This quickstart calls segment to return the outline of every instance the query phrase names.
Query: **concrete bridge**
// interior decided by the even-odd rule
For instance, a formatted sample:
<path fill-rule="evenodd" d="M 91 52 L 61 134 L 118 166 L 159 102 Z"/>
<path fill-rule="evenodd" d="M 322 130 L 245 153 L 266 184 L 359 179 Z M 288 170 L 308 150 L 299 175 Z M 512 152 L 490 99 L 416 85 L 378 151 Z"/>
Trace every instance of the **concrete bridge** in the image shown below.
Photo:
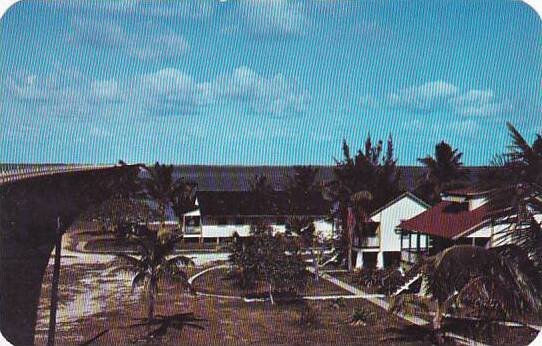
<path fill-rule="evenodd" d="M 63 232 L 71 225 L 76 218 L 92 204 L 99 203 L 111 196 L 113 183 L 123 176 L 139 173 L 139 166 L 55 165 L 37 166 L 33 165 L 2 165 L 0 171 L 0 331 L 6 339 L 16 345 L 33 345 L 36 320 L 36 316 L 43 276 L 56 241 L 58 231 Z"/>

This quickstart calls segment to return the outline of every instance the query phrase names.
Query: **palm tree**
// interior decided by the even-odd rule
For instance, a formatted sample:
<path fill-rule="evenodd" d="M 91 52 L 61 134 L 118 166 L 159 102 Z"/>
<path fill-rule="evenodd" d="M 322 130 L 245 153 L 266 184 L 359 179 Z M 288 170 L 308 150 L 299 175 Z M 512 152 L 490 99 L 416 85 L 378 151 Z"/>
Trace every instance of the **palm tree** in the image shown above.
<path fill-rule="evenodd" d="M 542 285 L 532 261 L 518 246 L 511 245 L 490 249 L 469 245 L 455 245 L 434 256 L 423 259 L 421 264 L 412 269 L 420 272 L 427 283 L 426 288 L 428 292 L 436 302 L 436 309 L 433 321 L 433 331 L 438 335 L 442 325 L 443 316 L 454 306 L 468 306 L 474 308 L 481 314 L 490 314 L 498 318 L 507 318 L 530 312 L 538 313 L 542 312 Z M 395 296 L 392 302 L 392 310 L 402 310 L 410 300 L 408 295 Z"/>
<path fill-rule="evenodd" d="M 363 191 L 359 191 L 353 194 L 350 199 L 354 209 L 354 214 L 356 218 L 356 224 L 358 225 L 361 235 L 363 232 L 365 225 L 368 220 L 368 213 L 370 205 L 373 199 L 373 196 L 371 192 L 364 190 Z M 348 234 L 349 237 L 348 242 L 348 270 L 351 271 L 352 269 L 352 258 L 353 236 L 353 227 L 349 227 Z"/>
<path fill-rule="evenodd" d="M 318 169 L 310 166 L 294 166 L 294 174 L 288 178 L 288 182 L 285 188 L 288 195 L 290 213 L 293 215 L 310 215 L 312 208 L 311 204 L 314 204 L 313 200 L 321 198 L 321 189 L 317 179 Z"/>
<path fill-rule="evenodd" d="M 273 185 L 269 181 L 267 176 L 263 175 L 255 175 L 254 179 L 251 183 L 250 190 L 254 197 L 253 201 L 257 204 L 255 207 L 257 211 L 261 214 L 266 215 L 272 215 L 276 213 L 277 209 L 276 197 L 275 192 Z"/>
<path fill-rule="evenodd" d="M 542 214 L 542 137 L 539 133 L 531 146 L 511 123 L 507 123 L 508 128 L 512 141 L 508 152 L 495 158 L 492 166 L 485 173 L 480 181 L 480 189 L 489 191 L 487 198 L 493 212 L 493 223 L 504 227 L 496 235 L 497 245 L 511 241 L 523 249 L 533 259 L 542 277 L 542 227 L 534 216 Z"/>
<path fill-rule="evenodd" d="M 178 218 L 182 220 L 182 215 L 186 212 L 194 208 L 195 196 L 195 184 L 185 182 L 183 178 L 174 178 L 174 167 L 171 165 L 162 165 L 156 162 L 153 168 L 149 168 L 145 167 L 148 176 L 143 179 L 143 187 L 146 193 L 147 197 L 156 202 L 158 207 L 158 212 L 161 222 L 164 222 L 166 218 L 166 212 L 168 208 L 172 208 Z"/>
<path fill-rule="evenodd" d="M 174 250 L 175 244 L 181 240 L 183 236 L 177 235 L 159 236 L 154 232 L 150 232 L 147 237 L 134 239 L 140 250 L 140 257 L 124 254 L 117 254 L 118 260 L 122 262 L 118 269 L 124 269 L 132 272 L 135 274 L 132 280 L 132 291 L 138 286 L 143 285 L 147 301 L 147 307 L 148 315 L 147 320 L 149 328 L 154 319 L 155 301 L 156 295 L 158 291 L 159 282 L 166 280 L 170 280 L 180 283 L 183 287 L 192 291 L 191 285 L 189 284 L 187 275 L 182 268 L 194 264 L 190 258 L 181 255 L 171 256 Z"/>
<path fill-rule="evenodd" d="M 348 256 L 349 240 L 348 221 L 349 217 L 348 208 L 352 205 L 351 196 L 357 192 L 362 191 L 370 192 L 372 196 L 370 200 L 366 201 L 365 214 L 369 213 L 376 207 L 384 204 L 397 196 L 400 192 L 399 184 L 400 176 L 393 154 L 393 142 L 390 134 L 385 152 L 383 152 L 383 143 L 381 139 L 374 146 L 369 134 L 365 142 L 364 150 L 359 150 L 353 156 L 345 139 L 342 144 L 343 160 L 336 160 L 336 166 L 333 171 L 334 179 L 327 184 L 327 188 L 324 192 L 334 204 L 334 217 L 340 220 L 342 231 L 338 240 L 337 247 L 341 252 L 342 259 Z"/>
<path fill-rule="evenodd" d="M 425 198 L 429 202 L 433 204 L 439 202 L 441 192 L 455 185 L 460 185 L 462 180 L 466 178 L 466 171 L 462 169 L 463 164 L 461 160 L 463 154 L 457 149 L 453 149 L 450 145 L 443 141 L 435 146 L 435 152 L 434 157 L 429 155 L 423 158 L 417 160 L 427 168 L 427 172 L 424 174 L 422 183 L 419 187 L 420 192 Z"/>

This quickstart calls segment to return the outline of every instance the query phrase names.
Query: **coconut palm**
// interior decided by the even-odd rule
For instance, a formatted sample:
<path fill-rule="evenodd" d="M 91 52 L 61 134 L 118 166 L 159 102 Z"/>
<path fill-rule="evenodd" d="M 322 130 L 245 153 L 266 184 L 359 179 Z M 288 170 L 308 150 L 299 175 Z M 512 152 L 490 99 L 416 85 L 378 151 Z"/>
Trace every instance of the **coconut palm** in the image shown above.
<path fill-rule="evenodd" d="M 151 231 L 147 237 L 134 239 L 140 250 L 140 256 L 138 257 L 132 255 L 122 254 L 117 254 L 118 259 L 121 263 L 117 269 L 122 269 L 130 271 L 135 274 L 132 280 L 132 291 L 137 287 L 143 285 L 147 301 L 147 309 L 148 313 L 147 320 L 149 327 L 154 318 L 155 300 L 160 282 L 168 280 L 179 283 L 186 289 L 193 291 L 189 283 L 187 274 L 183 271 L 183 267 L 195 264 L 190 258 L 181 255 L 171 256 L 174 250 L 175 244 L 181 240 L 182 236 L 170 234 L 166 236 L 160 236 Z"/>
<path fill-rule="evenodd" d="M 152 168 L 145 168 L 147 175 L 142 181 L 143 188 L 148 198 L 156 202 L 159 216 L 161 221 L 165 221 L 167 208 L 171 208 L 180 220 L 184 213 L 194 208 L 195 198 L 195 185 L 184 181 L 184 179 L 174 177 L 174 167 L 171 165 L 163 165 L 156 162 Z"/>
<path fill-rule="evenodd" d="M 440 201 L 440 196 L 441 192 L 448 188 L 460 185 L 462 180 L 466 178 L 466 171 L 462 168 L 463 164 L 461 160 L 463 154 L 457 149 L 453 149 L 450 145 L 443 141 L 435 146 L 435 150 L 434 157 L 428 155 L 423 158 L 419 158 L 418 161 L 425 166 L 427 170 L 423 177 L 419 188 L 420 192 L 425 198 L 429 202 L 434 204 Z"/>
<path fill-rule="evenodd" d="M 493 213 L 493 223 L 502 226 L 502 230 L 496 235 L 497 243 L 505 243 L 510 241 L 519 246 L 533 259 L 542 277 L 542 236 L 541 225 L 534 216 L 542 214 L 542 137 L 539 133 L 531 146 L 511 123 L 507 123 L 508 128 L 512 141 L 508 152 L 495 158 L 492 165 L 480 180 L 480 188 L 489 191 L 487 197 Z"/>
<path fill-rule="evenodd" d="M 289 210 L 292 215 L 310 215 L 313 208 L 314 203 L 313 201 L 321 198 L 321 190 L 318 179 L 317 180 L 318 169 L 310 166 L 295 166 L 293 175 L 288 177 L 288 182 L 285 187 L 288 197 Z"/>
<path fill-rule="evenodd" d="M 339 235 L 337 246 L 343 260 L 348 256 L 348 231 L 347 227 L 349 215 L 348 208 L 352 205 L 351 196 L 360 191 L 369 191 L 372 195 L 372 199 L 367 204 L 365 211 L 369 213 L 376 207 L 381 206 L 395 197 L 400 193 L 399 183 L 400 177 L 393 154 L 393 142 L 390 134 L 385 152 L 383 152 L 383 142 L 380 140 L 374 145 L 369 134 L 365 142 L 364 150 L 358 150 L 355 155 L 351 154 L 349 146 L 344 139 L 342 144 L 343 160 L 336 160 L 336 166 L 333 171 L 334 179 L 328 183 L 325 192 L 326 198 L 334 202 L 334 217 L 340 220 L 342 231 Z"/>
<path fill-rule="evenodd" d="M 501 318 L 508 318 L 526 313 L 542 313 L 542 285 L 533 262 L 519 247 L 512 245 L 489 249 L 468 245 L 457 245 L 444 250 L 435 256 L 423 259 L 421 265 L 416 267 L 426 281 L 426 289 L 435 301 L 436 309 L 432 325 L 435 332 L 441 331 L 443 317 L 454 306 L 467 306 L 488 317 Z M 397 296 L 392 303 L 392 310 L 402 310 L 408 301 L 408 296 Z"/>
<path fill-rule="evenodd" d="M 353 194 L 350 199 L 353 207 L 357 225 L 361 234 L 363 234 L 364 227 L 368 220 L 368 214 L 371 203 L 373 199 L 373 196 L 371 192 L 364 190 L 363 191 L 359 191 Z M 351 271 L 352 269 L 352 258 L 353 236 L 353 225 L 350 225 L 348 232 L 348 270 Z"/>

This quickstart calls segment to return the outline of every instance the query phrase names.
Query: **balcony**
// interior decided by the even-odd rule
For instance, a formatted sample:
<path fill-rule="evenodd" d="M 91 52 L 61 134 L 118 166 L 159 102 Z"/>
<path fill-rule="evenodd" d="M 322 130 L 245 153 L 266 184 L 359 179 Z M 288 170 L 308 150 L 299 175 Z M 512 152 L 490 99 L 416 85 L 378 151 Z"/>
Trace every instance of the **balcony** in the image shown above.
<path fill-rule="evenodd" d="M 185 226 L 183 230 L 184 234 L 187 235 L 200 235 L 202 232 L 202 227 L 200 226 Z"/>
<path fill-rule="evenodd" d="M 361 246 L 365 248 L 370 247 L 379 247 L 380 245 L 380 241 L 379 237 L 373 236 L 375 237 L 368 237 L 362 238 L 361 244 L 363 245 Z"/>
<path fill-rule="evenodd" d="M 366 237 L 360 238 L 358 237 L 354 237 L 353 242 L 353 246 L 357 248 L 378 248 L 380 245 L 380 240 L 378 236 L 372 236 L 368 237 Z"/>

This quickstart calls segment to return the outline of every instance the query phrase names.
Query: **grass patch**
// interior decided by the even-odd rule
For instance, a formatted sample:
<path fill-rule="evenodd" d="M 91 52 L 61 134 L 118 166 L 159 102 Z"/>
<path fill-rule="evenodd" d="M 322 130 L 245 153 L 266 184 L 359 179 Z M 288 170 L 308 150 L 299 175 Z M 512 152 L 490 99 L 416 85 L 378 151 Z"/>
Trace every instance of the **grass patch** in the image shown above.
<path fill-rule="evenodd" d="M 201 292 L 221 295 L 236 296 L 267 296 L 267 286 L 262 282 L 258 282 L 255 288 L 249 289 L 243 289 L 238 286 L 236 281 L 229 276 L 227 268 L 220 268 L 208 272 L 197 278 L 193 284 L 195 289 Z M 314 275 L 309 275 L 308 284 L 304 291 L 299 293 L 302 295 L 316 296 L 317 295 L 349 295 L 349 292 L 321 278 L 317 280 Z"/>

